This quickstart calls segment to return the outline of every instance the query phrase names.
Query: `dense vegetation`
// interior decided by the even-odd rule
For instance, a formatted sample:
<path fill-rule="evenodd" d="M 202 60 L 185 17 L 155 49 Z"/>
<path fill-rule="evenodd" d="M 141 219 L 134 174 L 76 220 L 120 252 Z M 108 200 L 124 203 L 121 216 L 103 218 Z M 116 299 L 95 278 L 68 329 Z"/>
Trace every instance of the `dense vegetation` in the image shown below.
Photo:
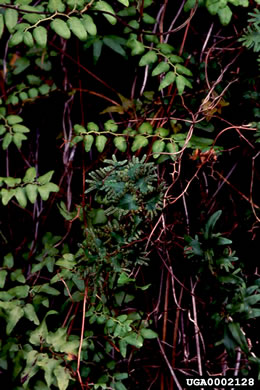
<path fill-rule="evenodd" d="M 258 268 L 259 208 L 260 111 L 258 86 L 259 81 L 260 23 L 259 0 L 189 0 L 185 1 L 121 0 L 2 0 L 0 6 L 1 65 L 0 82 L 0 188 L 1 206 L 0 235 L 1 247 L 0 286 L 0 379 L 11 389 L 21 390 L 74 389 L 161 389 L 182 389 L 187 378 L 210 376 L 260 378 L 259 322 L 260 310 L 260 277 Z"/>

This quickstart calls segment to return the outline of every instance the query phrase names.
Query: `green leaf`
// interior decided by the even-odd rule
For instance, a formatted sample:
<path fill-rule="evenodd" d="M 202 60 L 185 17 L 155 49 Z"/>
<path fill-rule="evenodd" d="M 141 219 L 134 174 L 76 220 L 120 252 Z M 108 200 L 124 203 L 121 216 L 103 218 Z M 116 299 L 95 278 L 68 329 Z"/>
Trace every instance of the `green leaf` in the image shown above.
<path fill-rule="evenodd" d="M 25 33 L 24 31 L 23 37 L 23 41 L 25 45 L 26 45 L 30 48 L 32 48 L 34 45 L 34 41 L 32 33 L 30 31 L 26 31 Z"/>
<path fill-rule="evenodd" d="M 25 317 L 31 321 L 36 325 L 38 326 L 40 324 L 39 320 L 37 316 L 33 305 L 29 303 L 27 303 L 24 307 L 24 313 Z"/>
<path fill-rule="evenodd" d="M 32 13 L 35 12 L 43 11 L 43 7 L 41 6 L 35 6 L 25 5 L 21 8 L 25 10 L 31 11 L 31 13 L 27 13 L 23 14 L 23 20 L 27 21 L 31 24 L 33 25 L 39 21 L 40 20 L 45 18 L 46 16 L 42 14 L 36 13 Z"/>
<path fill-rule="evenodd" d="M 61 259 L 60 259 L 55 263 L 59 266 L 63 268 L 70 269 L 68 270 L 73 269 L 76 264 L 76 262 L 74 256 L 72 254 L 66 253 L 68 254 L 64 254 Z"/>
<path fill-rule="evenodd" d="M 164 77 L 160 84 L 158 89 L 161 90 L 164 88 L 165 88 L 170 85 L 175 81 L 176 77 L 175 73 L 173 71 L 169 71 Z"/>
<path fill-rule="evenodd" d="M 12 141 L 13 137 L 9 132 L 7 133 L 6 133 L 3 139 L 2 145 L 2 149 L 4 150 L 8 149 L 9 146 Z"/>
<path fill-rule="evenodd" d="M 69 381 L 71 378 L 69 371 L 65 368 L 60 365 L 54 369 L 54 374 L 56 377 L 59 390 L 66 390 L 69 384 Z"/>
<path fill-rule="evenodd" d="M 52 66 L 52 63 L 51 62 L 46 60 L 42 57 L 38 57 L 37 59 L 36 57 L 35 63 L 39 68 L 47 72 L 51 70 Z M 40 88 L 39 89 L 40 91 Z"/>
<path fill-rule="evenodd" d="M 22 31 L 18 31 L 14 33 L 8 43 L 8 45 L 9 47 L 13 47 L 19 44 L 23 41 L 24 35 Z"/>
<path fill-rule="evenodd" d="M 162 53 L 166 55 L 171 54 L 174 49 L 175 48 L 171 45 L 166 43 L 158 43 L 156 46 Z"/>
<path fill-rule="evenodd" d="M 58 312 L 51 310 L 52 311 L 48 311 L 40 325 L 35 329 L 36 330 L 31 331 L 30 335 L 29 342 L 34 345 L 42 345 L 42 343 L 46 340 L 48 333 L 48 331 L 46 323 L 46 319 L 49 315 L 58 314 Z"/>
<path fill-rule="evenodd" d="M 206 0 L 206 6 L 208 10 L 212 15 L 216 15 L 220 9 L 226 6 L 227 2 L 227 0 Z"/>
<path fill-rule="evenodd" d="M 6 277 L 8 273 L 6 270 L 0 270 L 0 288 L 4 288 Z"/>
<path fill-rule="evenodd" d="M 178 63 L 177 62 L 176 67 L 177 72 L 188 76 L 192 76 L 192 72 L 189 69 L 182 65 Z"/>
<path fill-rule="evenodd" d="M 99 135 L 96 137 L 95 144 L 95 145 L 99 153 L 102 153 L 105 147 L 105 145 L 107 141 L 107 137 L 103 135 Z"/>
<path fill-rule="evenodd" d="M 28 99 L 28 94 L 25 92 L 21 92 L 20 94 L 19 92 L 19 98 L 22 100 L 20 101 L 24 101 Z"/>
<path fill-rule="evenodd" d="M 4 125 L 0 125 L 0 135 L 3 135 L 6 131 L 6 127 Z"/>
<path fill-rule="evenodd" d="M 150 15 L 144 12 L 143 14 L 142 21 L 147 24 L 152 24 L 152 25 L 156 23 L 156 19 Z"/>
<path fill-rule="evenodd" d="M 247 297 L 245 297 L 244 302 L 245 303 L 251 306 L 252 305 L 254 305 L 260 301 L 260 294 L 255 294 Z"/>
<path fill-rule="evenodd" d="M 211 236 L 213 230 L 216 224 L 222 213 L 222 210 L 218 210 L 209 218 L 205 226 L 205 230 L 204 235 L 205 239 L 207 240 L 212 237 Z"/>
<path fill-rule="evenodd" d="M 22 141 L 27 139 L 27 137 L 22 133 L 15 133 L 12 140 L 15 145 L 16 145 L 18 149 L 21 149 L 22 143 Z"/>
<path fill-rule="evenodd" d="M 48 3 L 48 9 L 51 13 L 55 13 L 56 11 L 61 12 L 61 13 L 65 11 L 65 4 L 60 0 L 49 0 Z"/>
<path fill-rule="evenodd" d="M 150 329 L 142 328 L 140 334 L 141 332 L 141 336 L 145 339 L 153 339 L 158 338 L 158 334 L 152 330 Z"/>
<path fill-rule="evenodd" d="M 98 132 L 99 130 L 99 128 L 97 124 L 93 122 L 89 122 L 87 125 L 88 132 L 89 131 Z"/>
<path fill-rule="evenodd" d="M 155 51 L 151 50 L 142 56 L 139 62 L 139 66 L 144 66 L 152 64 L 156 62 L 157 62 L 158 58 L 157 53 L 156 55 Z"/>
<path fill-rule="evenodd" d="M 218 12 L 219 19 L 222 25 L 225 26 L 229 24 L 231 20 L 232 16 L 232 12 L 229 6 L 228 5 L 223 8 L 219 9 Z"/>
<path fill-rule="evenodd" d="M 1 39 L 4 29 L 4 19 L 3 14 L 0 14 L 0 39 Z"/>
<path fill-rule="evenodd" d="M 104 123 L 104 127 L 106 131 L 116 132 L 118 130 L 118 126 L 115 122 L 115 121 L 111 119 L 109 120 Z"/>
<path fill-rule="evenodd" d="M 146 134 L 151 135 L 153 132 L 153 128 L 150 122 L 144 122 L 139 126 L 138 131 L 141 134 Z"/>
<path fill-rule="evenodd" d="M 93 225 L 102 224 L 103 224 L 107 223 L 107 219 L 104 209 L 103 209 L 99 208 L 101 209 L 97 209 L 93 210 L 95 211 L 92 221 Z"/>
<path fill-rule="evenodd" d="M 128 373 L 116 373 L 113 375 L 116 380 L 123 380 L 128 378 Z"/>
<path fill-rule="evenodd" d="M 89 134 L 85 135 L 83 139 L 85 150 L 87 152 L 88 152 L 91 150 L 94 140 L 94 136 L 92 134 Z"/>
<path fill-rule="evenodd" d="M 90 15 L 86 14 L 85 13 L 82 17 L 81 21 L 83 25 L 87 32 L 88 33 L 92 36 L 95 36 L 97 33 L 97 29 L 96 25 L 93 20 L 93 19 Z"/>
<path fill-rule="evenodd" d="M 20 116 L 16 115 L 9 115 L 5 118 L 7 119 L 7 123 L 10 125 L 15 125 L 13 124 L 21 123 L 23 120 Z"/>
<path fill-rule="evenodd" d="M 33 29 L 33 36 L 35 40 L 39 47 L 44 48 L 46 47 L 47 43 L 47 29 L 41 26 L 39 26 Z"/>
<path fill-rule="evenodd" d="M 32 291 L 33 292 L 35 292 L 37 294 L 41 293 L 45 293 L 49 295 L 56 296 L 60 295 L 60 292 L 56 289 L 52 287 L 47 283 L 41 285 L 37 285 L 33 286 Z"/>
<path fill-rule="evenodd" d="M 145 50 L 143 43 L 134 38 L 132 38 L 128 40 L 126 45 L 131 49 L 131 55 L 133 56 L 137 55 L 141 55 Z"/>
<path fill-rule="evenodd" d="M 119 151 L 124 152 L 127 150 L 127 144 L 126 139 L 122 136 L 116 136 L 113 141 L 114 143 L 114 144 Z"/>
<path fill-rule="evenodd" d="M 30 288 L 30 286 L 26 285 L 22 285 L 24 286 L 17 286 L 10 289 L 8 291 L 9 294 L 16 298 L 26 298 L 28 296 Z"/>
<path fill-rule="evenodd" d="M 127 8 L 129 5 L 129 0 L 118 0 L 118 2 L 126 6 Z"/>
<path fill-rule="evenodd" d="M 153 144 L 152 146 L 153 158 L 156 159 L 160 156 L 160 153 L 164 151 L 165 146 L 165 142 L 162 140 L 156 140 Z"/>
<path fill-rule="evenodd" d="M 7 186 L 12 187 L 13 187 L 20 184 L 21 183 L 21 179 L 19 178 L 15 178 L 8 176 L 7 178 L 3 178 L 3 180 Z"/>
<path fill-rule="evenodd" d="M 94 41 L 93 48 L 93 56 L 94 64 L 96 64 L 101 54 L 103 45 L 103 41 L 99 39 L 98 39 Z"/>
<path fill-rule="evenodd" d="M 187 0 L 185 3 L 184 7 L 184 11 L 187 12 L 193 8 L 194 8 L 196 4 L 196 0 Z"/>
<path fill-rule="evenodd" d="M 12 331 L 18 322 L 23 316 L 24 315 L 24 311 L 20 306 L 16 306 L 8 312 L 8 320 L 6 328 L 6 332 L 8 336 Z"/>
<path fill-rule="evenodd" d="M 50 86 L 47 84 L 42 84 L 38 89 L 41 94 L 41 95 L 45 95 L 49 93 L 50 89 Z"/>
<path fill-rule="evenodd" d="M 169 61 L 173 63 L 173 64 L 177 63 L 181 63 L 184 62 L 183 58 L 177 55 L 172 55 L 169 57 Z"/>
<path fill-rule="evenodd" d="M 18 281 L 19 283 L 23 283 L 23 285 L 26 281 L 26 280 L 23 274 L 23 270 L 21 269 L 16 269 L 15 271 L 11 272 L 10 277 L 11 280 L 14 281 Z"/>
<path fill-rule="evenodd" d="M 60 36 L 65 39 L 69 39 L 71 37 L 71 33 L 69 28 L 67 24 L 63 20 L 56 18 L 50 23 L 50 27 L 54 30 L 54 32 Z"/>
<path fill-rule="evenodd" d="M 103 39 L 104 44 L 115 52 L 119 54 L 124 57 L 126 57 L 126 53 L 125 51 L 119 42 L 117 42 L 117 40 L 112 37 L 114 36 L 105 36 Z"/>
<path fill-rule="evenodd" d="M 27 184 L 25 187 L 26 194 L 30 202 L 33 204 L 35 203 L 37 198 L 38 192 L 38 188 L 36 184 Z"/>
<path fill-rule="evenodd" d="M 49 197 L 50 192 L 57 192 L 59 191 L 59 187 L 55 184 L 50 182 L 38 187 L 38 191 L 40 196 L 41 196 L 42 200 L 46 201 Z"/>
<path fill-rule="evenodd" d="M 72 18 L 71 16 L 67 22 L 67 23 L 70 29 L 73 33 L 79 40 L 84 41 L 87 39 L 87 33 L 80 19 L 72 16 Z"/>
<path fill-rule="evenodd" d="M 176 84 L 178 91 L 179 95 L 182 95 L 183 94 L 186 83 L 186 79 L 183 76 L 179 75 L 176 78 Z"/>
<path fill-rule="evenodd" d="M 166 72 L 170 69 L 170 65 L 166 62 L 163 61 L 159 63 L 154 69 L 152 73 L 152 76 L 156 76 L 162 73 Z"/>
<path fill-rule="evenodd" d="M 14 132 L 21 133 L 27 133 L 31 131 L 26 127 L 26 126 L 18 124 L 14 124 L 16 125 L 13 125 L 12 129 Z"/>
<path fill-rule="evenodd" d="M 38 372 L 39 368 L 35 363 L 36 363 L 37 359 L 39 354 L 38 351 L 32 350 L 28 350 L 30 351 L 26 353 L 26 366 L 24 370 L 22 371 L 21 375 L 21 379 L 23 382 L 23 386 L 27 386 L 30 379 Z"/>
<path fill-rule="evenodd" d="M 39 359 L 37 361 L 37 366 L 41 367 L 44 371 L 44 377 L 49 389 L 51 388 L 51 386 L 55 380 L 53 373 L 54 369 L 58 366 L 60 365 L 61 361 L 60 359 L 49 358 L 47 354 L 41 354 L 40 356 L 39 354 Z"/>
<path fill-rule="evenodd" d="M 15 192 L 15 196 L 19 204 L 22 208 L 25 208 L 27 204 L 27 199 L 26 197 L 24 188 L 20 187 L 16 188 Z"/>
<path fill-rule="evenodd" d="M 4 259 L 3 266 L 8 268 L 12 268 L 14 265 L 14 259 L 12 253 L 8 253 L 8 254 L 4 256 Z"/>
<path fill-rule="evenodd" d="M 36 88 L 30 88 L 28 92 L 29 98 L 34 99 L 39 95 L 38 89 Z"/>
<path fill-rule="evenodd" d="M 128 343 L 126 344 L 129 344 L 136 347 L 137 348 L 141 348 L 143 345 L 143 338 L 135 333 L 132 332 L 127 336 L 122 339 Z"/>
<path fill-rule="evenodd" d="M 128 284 L 132 282 L 135 282 L 135 279 L 133 278 L 129 278 L 124 272 L 122 273 L 121 273 L 118 279 L 117 283 L 120 287 L 121 286 Z"/>
<path fill-rule="evenodd" d="M 137 7 L 135 6 L 131 6 L 129 7 L 124 9 L 118 12 L 117 11 L 117 15 L 121 17 L 125 17 L 129 16 L 130 17 L 135 16 L 137 11 Z"/>
<path fill-rule="evenodd" d="M 246 339 L 242 331 L 239 323 L 232 322 L 228 324 L 228 328 L 232 336 L 236 342 L 244 352 L 248 353 L 248 347 Z"/>
<path fill-rule="evenodd" d="M 126 356 L 127 350 L 127 343 L 124 339 L 120 339 L 119 342 L 119 346 L 120 352 L 123 358 L 127 357 Z"/>
<path fill-rule="evenodd" d="M 41 185 L 48 183 L 49 183 L 53 175 L 54 171 L 55 170 L 52 170 L 43 175 L 37 178 L 37 182 Z"/>
<path fill-rule="evenodd" d="M 103 16 L 107 19 L 110 24 L 114 25 L 117 23 L 117 19 L 111 15 L 110 14 L 113 14 L 115 15 L 115 13 L 111 5 L 106 2 L 101 0 L 101 1 L 96 2 L 93 7 L 94 10 L 103 11 L 104 11 Z M 109 12 L 107 13 L 104 12 Z"/>
<path fill-rule="evenodd" d="M 16 75 L 20 74 L 21 73 L 30 66 L 30 62 L 28 58 L 26 57 L 20 57 L 22 58 L 18 58 L 15 63 L 15 69 L 13 70 L 13 74 Z"/>
<path fill-rule="evenodd" d="M 133 152 L 135 152 L 141 148 L 146 147 L 149 143 L 148 139 L 142 135 L 137 135 L 136 137 L 135 135 L 134 141 L 132 145 L 131 150 Z"/>
<path fill-rule="evenodd" d="M 7 8 L 4 15 L 5 17 L 5 23 L 8 30 L 11 34 L 14 30 L 14 28 L 17 24 L 18 20 L 18 11 L 14 9 L 8 8 Z"/>

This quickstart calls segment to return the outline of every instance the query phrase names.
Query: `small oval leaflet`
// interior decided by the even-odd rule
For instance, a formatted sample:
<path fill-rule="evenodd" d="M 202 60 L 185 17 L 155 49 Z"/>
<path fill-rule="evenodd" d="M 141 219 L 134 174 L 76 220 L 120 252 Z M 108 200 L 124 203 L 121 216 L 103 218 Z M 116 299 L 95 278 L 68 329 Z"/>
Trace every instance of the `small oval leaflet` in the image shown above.
<path fill-rule="evenodd" d="M 88 134 L 84 136 L 84 143 L 85 151 L 88 152 L 91 150 L 92 145 L 94 141 L 94 136 L 92 134 Z"/>
<path fill-rule="evenodd" d="M 124 152 L 126 151 L 127 147 L 127 143 L 124 137 L 122 136 L 116 136 L 114 139 L 114 144 L 119 151 Z"/>
<path fill-rule="evenodd" d="M 157 140 L 153 143 L 152 150 L 154 154 L 153 153 L 153 158 L 157 159 L 160 155 L 160 153 L 164 151 L 165 146 L 165 142 L 162 140 Z"/>
<path fill-rule="evenodd" d="M 35 28 L 34 28 L 33 32 L 33 36 L 36 42 L 41 48 L 45 48 L 47 44 L 47 32 L 46 28 L 42 27 L 43 26 L 39 26 Z"/>
<path fill-rule="evenodd" d="M 15 189 L 15 196 L 19 204 L 22 208 L 25 208 L 27 204 L 27 199 L 25 194 L 25 190 L 23 188 L 19 187 Z"/>
<path fill-rule="evenodd" d="M 134 139 L 133 145 L 132 146 L 131 151 L 134 152 L 138 150 L 143 147 L 147 146 L 149 142 L 147 138 L 141 135 L 137 135 Z"/>
<path fill-rule="evenodd" d="M 101 0 L 96 3 L 95 4 L 93 8 L 97 10 L 102 11 L 108 12 L 112 14 L 116 14 L 111 6 L 111 5 L 106 2 Z M 103 16 L 107 19 L 110 24 L 114 25 L 117 23 L 117 19 L 111 15 L 109 14 L 105 14 L 104 12 Z"/>
<path fill-rule="evenodd" d="M 26 31 L 23 36 L 23 40 L 24 44 L 31 48 L 32 47 L 34 46 L 34 40 L 32 35 L 30 31 Z"/>
<path fill-rule="evenodd" d="M 192 76 L 192 72 L 189 69 L 182 65 L 178 63 L 177 62 L 176 67 L 177 72 L 188 76 Z"/>
<path fill-rule="evenodd" d="M 70 29 L 74 34 L 76 37 L 82 41 L 85 41 L 87 38 L 87 33 L 80 19 L 76 17 L 70 17 L 70 18 L 67 22 L 68 25 Z"/>
<path fill-rule="evenodd" d="M 152 73 L 152 76 L 156 76 L 162 73 L 166 72 L 170 69 L 170 65 L 166 62 L 160 62 L 154 69 Z"/>
<path fill-rule="evenodd" d="M 156 62 L 158 58 L 157 54 L 153 51 L 149 51 L 149 52 L 142 56 L 139 62 L 139 66 L 144 66 L 152 64 Z"/>
<path fill-rule="evenodd" d="M 18 21 L 18 13 L 15 9 L 7 8 L 5 11 L 5 23 L 7 28 L 10 33 L 12 33 Z"/>
<path fill-rule="evenodd" d="M 107 142 L 107 137 L 103 135 L 98 135 L 96 138 L 95 144 L 98 151 L 99 152 L 101 153 L 104 150 L 106 142 Z"/>
<path fill-rule="evenodd" d="M 176 77 L 175 73 L 173 71 L 169 71 L 165 76 L 161 82 L 159 86 L 159 91 L 163 89 L 164 88 L 165 88 L 170 85 L 175 81 Z"/>
<path fill-rule="evenodd" d="M 3 14 L 0 14 L 0 37 L 1 39 L 4 29 L 4 23 Z"/>
<path fill-rule="evenodd" d="M 71 37 L 71 33 L 69 28 L 66 23 L 62 20 L 57 18 L 58 19 L 53 20 L 50 24 L 51 28 L 60 36 L 65 39 L 69 39 Z"/>
<path fill-rule="evenodd" d="M 128 46 L 131 50 L 131 54 L 132 56 L 139 55 L 143 53 L 145 49 L 143 43 L 134 38 L 132 38 L 127 41 L 127 48 Z"/>
<path fill-rule="evenodd" d="M 17 33 L 14 33 L 9 41 L 8 45 L 10 46 L 8 47 L 12 47 L 17 45 L 21 43 L 22 42 L 24 37 L 23 32 L 19 31 L 15 32 Z"/>
<path fill-rule="evenodd" d="M 82 23 L 85 29 L 90 35 L 95 36 L 97 33 L 97 28 L 91 16 L 86 14 L 85 16 L 84 14 L 81 20 L 81 24 Z"/>

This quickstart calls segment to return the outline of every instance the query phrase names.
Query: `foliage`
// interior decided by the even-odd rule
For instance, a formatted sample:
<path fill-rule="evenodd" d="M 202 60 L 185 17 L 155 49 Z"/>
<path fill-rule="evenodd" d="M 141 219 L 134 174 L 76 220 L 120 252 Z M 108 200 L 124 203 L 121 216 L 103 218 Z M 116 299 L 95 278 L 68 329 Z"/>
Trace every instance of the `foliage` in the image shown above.
<path fill-rule="evenodd" d="M 159 203 L 161 190 L 156 185 L 157 178 L 152 163 L 145 163 L 136 158 L 126 166 L 127 161 L 117 162 L 114 157 L 103 170 L 91 173 L 92 180 L 90 190 L 95 192 L 96 202 L 104 206 L 113 204 L 113 210 L 92 207 L 87 213 L 87 227 L 82 226 L 85 237 L 79 244 L 79 249 L 74 255 L 64 246 L 62 254 L 57 248 L 61 237 L 53 237 L 50 232 L 43 237 L 42 243 L 30 264 L 30 277 L 26 279 L 22 268 L 14 269 L 15 259 L 11 253 L 6 254 L 0 276 L 1 286 L 0 299 L 1 317 L 6 323 L 7 340 L 2 340 L 1 367 L 5 370 L 10 368 L 12 360 L 16 363 L 12 369 L 14 379 L 19 375 L 25 389 L 31 388 L 36 379 L 40 380 L 42 370 L 47 385 L 65 389 L 78 377 L 83 380 L 92 375 L 95 381 L 92 386 L 109 386 L 113 388 L 126 388 L 121 381 L 128 377 L 127 372 L 120 372 L 113 354 L 120 354 L 125 359 L 132 346 L 138 349 L 143 346 L 144 340 L 156 338 L 157 334 L 149 328 L 150 322 L 127 305 L 135 299 L 134 291 L 138 288 L 144 290 L 150 286 L 137 286 L 133 271 L 135 265 L 147 263 L 147 259 L 142 259 L 141 253 L 144 217 L 148 211 L 151 216 L 156 214 L 149 209 L 155 209 Z M 71 308 L 83 301 L 84 308 L 82 322 L 86 330 L 80 335 L 72 332 L 70 321 L 74 322 L 73 317 L 68 320 Z M 145 196 L 151 196 L 146 204 L 140 200 L 139 210 L 130 198 L 134 185 Z M 31 183 L 35 177 L 35 172 L 31 167 L 22 181 Z M 39 183 L 49 182 L 52 173 L 37 178 Z M 48 316 L 59 316 L 59 320 L 48 324 Z M 128 180 L 133 180 L 127 193 L 123 187 Z M 76 366 L 77 354 L 82 362 L 81 370 Z M 113 195 L 113 190 L 117 193 L 116 199 L 109 203 L 109 196 Z M 18 323 L 26 324 L 26 331 L 24 335 Z M 51 303 L 51 297 L 57 297 L 56 304 Z M 118 196 L 117 185 L 121 188 L 121 196 Z M 108 179 L 104 182 L 102 175 L 105 174 Z M 109 221 L 105 214 L 113 215 Z M 44 284 L 37 280 L 48 280 Z M 100 195 L 103 188 L 106 195 Z M 103 367 L 101 376 L 99 366 Z M 140 252 L 140 259 L 135 257 Z M 124 210 L 122 215 L 118 210 Z"/>
<path fill-rule="evenodd" d="M 195 271 L 199 278 L 204 278 L 208 280 L 207 290 L 212 289 L 212 292 L 207 291 L 211 297 L 214 295 L 218 298 L 211 301 L 212 309 L 212 319 L 216 328 L 221 328 L 222 339 L 216 342 L 216 345 L 224 344 L 227 351 L 230 355 L 235 355 L 236 347 L 238 347 L 247 355 L 254 357 L 250 352 L 246 339 L 246 335 L 242 326 L 260 316 L 260 310 L 259 306 L 260 298 L 260 278 L 254 280 L 253 284 L 248 286 L 245 276 L 242 272 L 241 268 L 235 266 L 238 259 L 228 246 L 232 244 L 232 241 L 222 236 L 221 233 L 214 233 L 215 226 L 221 214 L 221 211 L 217 211 L 210 217 L 203 231 L 200 239 L 197 235 L 193 240 L 190 236 L 185 239 L 190 243 L 186 249 L 187 257 L 197 263 Z"/>

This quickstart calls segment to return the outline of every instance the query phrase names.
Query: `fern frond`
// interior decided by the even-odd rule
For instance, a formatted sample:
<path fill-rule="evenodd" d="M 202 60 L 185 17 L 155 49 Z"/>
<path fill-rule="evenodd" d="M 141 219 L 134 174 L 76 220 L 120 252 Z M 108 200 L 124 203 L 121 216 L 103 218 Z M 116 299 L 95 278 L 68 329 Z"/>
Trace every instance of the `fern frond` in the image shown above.
<path fill-rule="evenodd" d="M 247 14 L 250 16 L 252 16 L 248 21 L 254 24 L 254 25 L 259 27 L 260 29 L 260 11 L 258 9 L 254 9 L 254 13 L 250 12 Z"/>
<path fill-rule="evenodd" d="M 243 46 L 247 47 L 249 49 L 253 49 L 254 52 L 259 52 L 260 50 L 260 27 L 258 31 L 255 27 L 256 26 L 251 26 L 250 28 L 249 26 L 241 38 L 239 38 L 239 41 L 242 42 Z"/>
<path fill-rule="evenodd" d="M 244 33 L 240 39 L 239 37 L 239 41 L 242 42 L 243 46 L 247 47 L 249 49 L 253 49 L 254 52 L 259 52 L 260 50 L 260 12 L 257 8 L 256 10 L 255 8 L 254 13 L 251 13 L 247 14 L 251 16 L 251 18 L 247 21 L 252 23 L 252 25 L 247 27 L 248 28 L 244 30 Z"/>

